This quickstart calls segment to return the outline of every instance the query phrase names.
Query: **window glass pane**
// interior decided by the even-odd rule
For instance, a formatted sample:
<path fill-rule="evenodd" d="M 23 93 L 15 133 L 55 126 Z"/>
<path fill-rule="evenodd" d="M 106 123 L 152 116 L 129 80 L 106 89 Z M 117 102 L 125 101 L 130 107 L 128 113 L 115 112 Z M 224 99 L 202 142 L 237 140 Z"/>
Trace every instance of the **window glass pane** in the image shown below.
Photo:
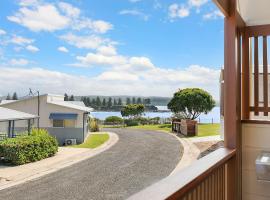
<path fill-rule="evenodd" d="M 53 127 L 64 127 L 64 121 L 62 120 L 53 120 Z"/>
<path fill-rule="evenodd" d="M 75 120 L 64 120 L 64 127 L 75 127 Z"/>

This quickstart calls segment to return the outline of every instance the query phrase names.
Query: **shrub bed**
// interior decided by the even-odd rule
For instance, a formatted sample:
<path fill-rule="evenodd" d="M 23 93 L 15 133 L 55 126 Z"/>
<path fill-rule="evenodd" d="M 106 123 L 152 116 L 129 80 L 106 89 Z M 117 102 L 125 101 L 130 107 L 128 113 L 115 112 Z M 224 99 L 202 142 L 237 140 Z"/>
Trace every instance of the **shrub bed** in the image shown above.
<path fill-rule="evenodd" d="M 33 128 L 30 135 L 19 136 L 15 138 L 8 138 L 0 142 L 0 154 L 4 157 L 5 161 L 12 163 L 10 164 L 18 165 L 33 162 L 49 157 L 53 156 L 58 150 L 58 144 L 56 138 L 50 135 L 47 131 L 43 129 L 38 130 Z"/>

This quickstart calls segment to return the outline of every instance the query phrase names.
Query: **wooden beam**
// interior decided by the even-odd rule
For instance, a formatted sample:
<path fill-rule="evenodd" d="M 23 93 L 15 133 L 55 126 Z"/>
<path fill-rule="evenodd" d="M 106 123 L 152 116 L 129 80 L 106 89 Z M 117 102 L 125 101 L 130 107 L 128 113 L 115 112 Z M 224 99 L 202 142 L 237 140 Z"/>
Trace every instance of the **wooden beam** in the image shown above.
<path fill-rule="evenodd" d="M 242 38 L 242 79 L 242 119 L 249 119 L 250 117 L 250 113 L 249 109 L 250 103 L 250 77 L 249 54 L 249 38 L 245 31 Z"/>
<path fill-rule="evenodd" d="M 239 139 L 238 137 L 241 133 L 241 117 L 238 112 L 239 107 L 237 98 L 239 94 L 238 88 L 239 80 L 238 82 L 237 57 L 237 41 L 240 39 L 237 34 L 238 29 L 236 15 L 236 0 L 227 0 L 229 7 L 230 11 L 229 16 L 225 17 L 224 22 L 224 143 L 225 147 L 233 149 L 233 148 L 237 148 L 237 151 L 242 150 L 239 146 Z M 240 199 L 239 196 L 241 196 L 241 189 L 239 186 L 240 177 L 235 175 L 241 173 L 241 169 L 238 169 L 237 164 L 240 158 L 237 155 L 237 160 L 235 160 L 229 164 L 227 171 L 226 178 L 226 194 L 227 199 L 233 200 Z"/>
<path fill-rule="evenodd" d="M 226 17 L 230 16 L 230 10 L 229 1 L 227 0 L 213 0 L 213 1 L 224 15 Z"/>
<path fill-rule="evenodd" d="M 239 30 L 240 28 L 242 31 L 240 32 L 243 32 L 245 27 L 246 27 L 246 23 L 245 22 L 237 10 L 235 15 L 236 17 L 237 26 Z"/>
<path fill-rule="evenodd" d="M 249 37 L 264 36 L 270 35 L 270 24 L 266 24 L 266 25 L 249 26 L 248 25 L 245 29 L 245 30 L 247 33 Z"/>
<path fill-rule="evenodd" d="M 254 37 L 254 103 L 255 111 L 255 115 L 257 115 L 259 114 L 257 109 L 259 105 L 259 64 L 258 47 L 258 37 Z"/>
<path fill-rule="evenodd" d="M 263 36 L 263 92 L 264 98 L 263 96 L 264 102 L 264 107 L 265 109 L 268 108 L 268 67 L 267 50 L 267 36 Z M 268 116 L 268 112 L 264 112 L 264 116 Z"/>
<path fill-rule="evenodd" d="M 224 19 L 225 24 L 224 31 L 225 32 L 224 39 L 224 117 L 225 139 L 225 146 L 229 148 L 236 148 L 237 116 L 236 108 L 237 106 L 237 76 L 236 41 L 237 36 L 236 27 L 236 20 L 235 15 L 231 15 L 231 16 Z M 235 2 L 234 0 L 230 0 L 230 2 Z"/>

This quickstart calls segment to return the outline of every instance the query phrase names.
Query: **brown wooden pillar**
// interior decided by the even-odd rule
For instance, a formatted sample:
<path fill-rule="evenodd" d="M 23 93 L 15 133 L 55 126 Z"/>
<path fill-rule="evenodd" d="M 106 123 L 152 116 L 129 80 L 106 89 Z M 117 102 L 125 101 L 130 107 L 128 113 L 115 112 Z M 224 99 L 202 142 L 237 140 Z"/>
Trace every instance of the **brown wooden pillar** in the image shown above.
<path fill-rule="evenodd" d="M 225 147 L 232 149 L 237 149 L 237 138 L 240 134 L 240 126 L 239 107 L 239 103 L 238 98 L 240 97 L 239 92 L 239 82 L 237 52 L 237 39 L 239 39 L 237 33 L 236 2 L 236 0 L 228 0 L 229 6 L 229 15 L 225 17 L 224 22 L 224 139 Z M 227 200 L 234 200 L 238 199 L 238 189 L 239 177 L 237 177 L 238 171 L 236 163 L 237 162 L 235 157 L 227 166 L 226 189 Z"/>

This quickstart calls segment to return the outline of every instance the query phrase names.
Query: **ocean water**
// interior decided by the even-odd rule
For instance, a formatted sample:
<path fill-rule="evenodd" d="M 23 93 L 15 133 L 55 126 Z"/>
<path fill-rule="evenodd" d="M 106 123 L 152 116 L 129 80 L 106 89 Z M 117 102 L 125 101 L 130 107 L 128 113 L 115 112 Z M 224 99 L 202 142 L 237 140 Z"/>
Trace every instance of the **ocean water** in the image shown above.
<path fill-rule="evenodd" d="M 215 123 L 219 123 L 220 121 L 220 107 L 214 107 L 213 110 L 206 115 L 205 114 L 201 114 L 199 118 L 196 120 L 198 120 L 202 123 L 211 123 L 212 121 Z M 111 116 L 117 116 L 121 117 L 121 113 L 119 112 L 106 112 L 101 111 L 99 112 L 91 112 L 91 114 L 92 116 L 101 120 L 104 120 L 106 117 Z M 171 112 L 145 112 L 143 117 L 147 117 L 151 118 L 156 117 L 165 118 L 169 118 L 173 115 L 172 114 Z"/>

